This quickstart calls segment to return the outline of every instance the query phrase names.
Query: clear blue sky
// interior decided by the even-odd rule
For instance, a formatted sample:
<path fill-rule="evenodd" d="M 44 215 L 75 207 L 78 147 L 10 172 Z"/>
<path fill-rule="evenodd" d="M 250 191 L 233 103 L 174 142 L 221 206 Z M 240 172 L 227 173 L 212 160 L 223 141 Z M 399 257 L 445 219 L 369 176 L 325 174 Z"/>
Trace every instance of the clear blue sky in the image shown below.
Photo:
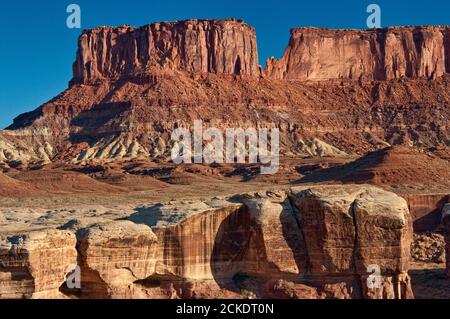
<path fill-rule="evenodd" d="M 260 64 L 264 65 L 266 58 L 271 56 L 280 57 L 289 41 L 289 28 L 303 26 L 315 26 L 335 28 L 366 28 L 366 6 L 374 2 L 382 7 L 382 26 L 399 25 L 450 25 L 450 1 L 446 0 L 409 1 L 403 0 L 312 0 L 305 1 L 295 0 L 282 1 L 266 0 L 186 0 L 182 1 L 172 0 L 156 1 L 132 0 L 43 0 L 37 1 L 25 0 L 1 1 L 0 6 L 0 73 L 0 129 L 11 124 L 14 117 L 24 112 L 32 110 L 64 90 L 71 77 L 71 66 L 75 57 L 77 38 L 82 30 L 66 28 L 66 6 L 74 2 L 82 7 L 82 28 L 90 28 L 101 25 L 114 25 L 129 24 L 138 26 L 158 21 L 166 21 L 193 18 L 240 18 L 256 28 L 260 58 Z"/>

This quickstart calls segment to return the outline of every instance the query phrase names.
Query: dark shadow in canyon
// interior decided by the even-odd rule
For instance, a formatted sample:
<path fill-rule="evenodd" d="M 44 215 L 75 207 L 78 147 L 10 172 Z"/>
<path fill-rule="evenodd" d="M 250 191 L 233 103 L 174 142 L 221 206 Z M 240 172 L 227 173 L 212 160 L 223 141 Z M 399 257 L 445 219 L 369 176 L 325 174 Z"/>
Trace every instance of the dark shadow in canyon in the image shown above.
<path fill-rule="evenodd" d="M 143 224 L 149 227 L 153 227 L 157 225 L 158 221 L 163 221 L 163 213 L 161 209 L 164 206 L 161 204 L 157 204 L 149 207 L 142 207 L 136 208 L 135 212 L 129 216 L 121 219 L 123 220 L 127 220 L 131 221 L 136 224 Z"/>
<path fill-rule="evenodd" d="M 101 137 L 109 137 L 113 134 L 119 135 L 123 130 L 122 115 L 127 112 L 131 111 L 131 102 L 116 102 L 114 103 L 104 103 L 98 104 L 87 110 L 82 111 L 73 118 L 70 123 L 71 127 L 77 127 L 76 133 L 72 132 L 69 137 L 70 143 L 75 144 L 85 142 L 91 144 Z"/>
<path fill-rule="evenodd" d="M 409 274 L 411 278 L 412 287 L 415 299 L 450 299 L 450 278 L 446 277 L 444 268 L 437 268 L 435 269 L 430 269 L 410 270 Z"/>
<path fill-rule="evenodd" d="M 313 183 L 330 182 L 353 183 L 366 183 L 374 178 L 374 173 L 369 170 L 381 162 L 380 155 L 377 151 L 373 153 L 349 163 L 332 167 L 315 170 L 309 174 L 294 182 L 296 184 Z"/>
<path fill-rule="evenodd" d="M 299 274 L 282 272 L 275 264 L 268 262 L 268 251 L 267 234 L 264 236 L 262 227 L 253 217 L 245 205 L 240 209 L 230 215 L 221 223 L 216 236 L 210 262 L 212 274 L 216 282 L 221 288 L 244 294 L 250 292 L 259 298 L 264 296 L 265 284 L 270 281 L 275 281 L 279 279 L 285 279 L 293 281 L 300 281 L 308 266 L 308 258 L 306 246 L 303 236 L 290 205 L 285 202 L 282 211 L 279 216 L 282 236 L 274 240 L 285 241 L 291 249 Z M 277 242 L 272 242 L 272 249 L 278 248 Z"/>
<path fill-rule="evenodd" d="M 242 288 L 240 277 L 245 278 L 248 265 L 247 253 L 251 244 L 252 238 L 255 233 L 254 224 L 249 212 L 245 206 L 233 212 L 226 218 L 222 221 L 218 229 L 214 240 L 210 263 L 211 268 L 211 272 L 217 284 L 221 288 L 240 293 Z"/>
<path fill-rule="evenodd" d="M 442 210 L 445 204 L 449 202 L 450 196 L 443 196 L 443 198 L 437 203 L 435 208 L 430 211 L 421 214 L 421 216 L 417 218 L 413 221 L 413 228 L 415 232 L 433 232 L 439 229 L 441 222 Z"/>

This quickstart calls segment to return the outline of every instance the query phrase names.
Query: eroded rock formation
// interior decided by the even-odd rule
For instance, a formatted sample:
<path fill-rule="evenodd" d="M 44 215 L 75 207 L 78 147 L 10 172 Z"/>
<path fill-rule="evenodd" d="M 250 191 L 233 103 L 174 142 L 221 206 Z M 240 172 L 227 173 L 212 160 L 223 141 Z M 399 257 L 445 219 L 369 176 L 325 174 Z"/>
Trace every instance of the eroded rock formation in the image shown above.
<path fill-rule="evenodd" d="M 80 37 L 77 59 L 73 67 L 74 78 L 72 83 L 87 83 L 105 79 L 116 79 L 143 75 L 159 69 L 177 70 L 192 73 L 210 73 L 259 76 L 259 69 L 255 30 L 239 20 L 187 20 L 185 21 L 156 23 L 138 28 L 124 26 L 116 28 L 110 27 L 101 27 L 85 31 Z"/>
<path fill-rule="evenodd" d="M 60 295 L 51 293 L 63 285 L 66 266 L 76 261 L 74 232 L 77 237 L 78 264 L 81 268 L 81 289 L 72 295 L 83 298 L 243 298 L 248 296 L 286 298 L 413 298 L 408 274 L 410 247 L 412 237 L 411 220 L 405 200 L 392 193 L 367 185 L 350 185 L 346 186 L 324 186 L 308 188 L 293 188 L 290 192 L 278 191 L 251 193 L 207 201 L 174 202 L 141 208 L 125 219 L 88 225 L 74 224 L 66 231 L 50 231 L 33 235 L 7 237 L 8 246 L 3 245 L 0 256 L 1 295 L 9 297 L 60 297 L 70 292 L 60 288 Z M 380 270 L 376 277 L 371 276 L 373 270 Z M 16 243 L 20 238 L 24 238 L 24 244 Z"/>
<path fill-rule="evenodd" d="M 192 127 L 194 120 L 202 120 L 208 126 L 223 128 L 276 127 L 280 129 L 281 153 L 290 156 L 342 156 L 365 153 L 392 145 L 412 145 L 423 148 L 450 145 L 448 125 L 450 96 L 449 58 L 450 46 L 448 27 L 398 27 L 376 30 L 335 30 L 308 28 L 293 30 L 290 44 L 281 60 L 268 62 L 267 70 L 261 71 L 258 63 L 255 30 L 241 21 L 231 20 L 192 20 L 156 23 L 138 28 L 129 26 L 96 28 L 84 31 L 79 40 L 79 47 L 73 69 L 73 78 L 67 90 L 35 110 L 18 116 L 8 130 L 0 132 L 0 162 L 12 166 L 31 163 L 56 161 L 77 162 L 141 158 L 168 159 L 173 142 L 169 137 L 176 127 Z"/>
<path fill-rule="evenodd" d="M 77 234 L 78 240 L 78 248 L 81 258 L 81 280 L 83 284 L 82 292 L 84 296 L 94 296 L 98 298 L 128 298 L 137 297 L 138 292 L 133 291 L 132 283 L 146 278 L 155 273 L 157 249 L 157 238 L 148 226 L 135 224 L 131 222 L 123 221 L 109 224 L 101 224 L 79 230 Z"/>
<path fill-rule="evenodd" d="M 310 273 L 319 276 L 339 276 L 353 279 L 354 274 L 362 280 L 360 293 L 366 298 L 399 298 L 411 296 L 410 284 L 407 272 L 409 263 L 412 232 L 412 226 L 407 206 L 405 200 L 394 194 L 373 187 L 365 188 L 350 186 L 336 188 L 328 186 L 303 190 L 298 192 L 294 191 L 293 203 L 298 209 L 298 214 L 307 245 L 307 250 L 310 257 Z M 382 285 L 375 289 L 368 289 L 366 282 L 368 269 L 379 266 L 383 275 Z M 349 288 L 349 296 L 352 290 L 357 290 L 353 285 L 358 285 L 354 282 Z M 378 246 L 382 242 L 383 247 Z"/>
<path fill-rule="evenodd" d="M 16 299 L 27 298 L 61 298 L 65 296 L 59 290 L 66 280 L 66 276 L 73 268 L 77 263 L 76 239 L 74 234 L 70 232 L 53 230 L 44 230 L 0 238 L 0 298 Z"/>
<path fill-rule="evenodd" d="M 300 28 L 292 30 L 290 43 L 283 56 L 278 62 L 272 58 L 267 61 L 266 76 L 281 79 L 309 81 L 318 81 L 342 79 L 347 80 L 387 80 L 405 78 L 417 78 L 421 77 L 435 79 L 449 72 L 450 48 L 449 34 L 450 30 L 448 27 L 393 27 L 375 30 L 335 30 L 315 28 Z"/>

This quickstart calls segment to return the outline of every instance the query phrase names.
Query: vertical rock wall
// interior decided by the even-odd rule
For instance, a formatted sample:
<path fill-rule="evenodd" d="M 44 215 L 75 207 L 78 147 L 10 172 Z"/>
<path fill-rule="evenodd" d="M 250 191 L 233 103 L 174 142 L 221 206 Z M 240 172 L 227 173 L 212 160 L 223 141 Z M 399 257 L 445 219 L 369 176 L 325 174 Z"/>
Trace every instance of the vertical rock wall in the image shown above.
<path fill-rule="evenodd" d="M 253 28 L 238 20 L 188 20 L 184 21 L 156 23 L 138 28 L 128 26 L 116 27 L 101 27 L 86 31 L 80 36 L 77 57 L 73 67 L 73 83 L 89 83 L 104 79 L 114 79 L 148 73 L 155 70 L 162 69 L 177 70 L 192 73 L 212 73 L 257 76 L 259 72 L 258 58 L 255 32 Z"/>
<path fill-rule="evenodd" d="M 449 38 L 449 27 L 395 27 L 372 30 L 337 30 L 313 28 L 301 28 L 292 30 L 289 46 L 280 60 L 268 59 L 267 64 L 266 75 L 271 78 L 307 81 L 317 81 L 341 79 L 346 80 L 387 80 L 403 78 L 424 78 L 435 79 L 450 72 L 449 63 L 450 59 Z"/>

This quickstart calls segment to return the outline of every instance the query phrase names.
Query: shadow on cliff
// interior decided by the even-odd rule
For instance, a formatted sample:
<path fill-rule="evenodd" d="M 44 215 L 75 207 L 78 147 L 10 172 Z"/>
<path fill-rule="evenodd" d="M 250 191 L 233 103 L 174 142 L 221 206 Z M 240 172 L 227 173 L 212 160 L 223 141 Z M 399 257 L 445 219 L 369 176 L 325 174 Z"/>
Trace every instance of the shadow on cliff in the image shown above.
<path fill-rule="evenodd" d="M 114 103 L 103 103 L 95 105 L 91 108 L 83 111 L 76 115 L 71 121 L 70 126 L 79 128 L 75 133 L 71 132 L 69 139 L 72 144 L 86 142 L 91 144 L 99 138 L 122 133 L 122 125 L 121 121 L 122 115 L 131 110 L 132 107 L 130 102 L 116 102 Z"/>
<path fill-rule="evenodd" d="M 436 269 L 417 269 L 409 271 L 411 278 L 413 292 L 416 299 L 450 299 L 450 278 L 447 278 L 445 274 L 445 270 L 441 268 Z"/>
<path fill-rule="evenodd" d="M 374 178 L 374 174 L 370 170 L 381 162 L 383 154 L 388 150 L 384 150 L 378 151 L 369 154 L 352 162 L 345 164 L 317 170 L 309 174 L 294 182 L 296 184 L 312 183 L 331 182 L 354 183 L 365 183 L 369 182 Z"/>
<path fill-rule="evenodd" d="M 210 262 L 211 270 L 214 279 L 220 288 L 230 290 L 239 293 L 241 292 L 240 279 L 246 277 L 247 267 L 246 261 L 248 249 L 251 244 L 251 240 L 255 232 L 253 222 L 249 213 L 244 205 L 241 208 L 233 212 L 226 218 L 222 221 L 216 233 L 213 245 Z"/>
<path fill-rule="evenodd" d="M 414 220 L 413 224 L 413 228 L 415 232 L 425 232 L 432 231 L 430 232 L 439 231 L 442 223 L 441 219 L 442 215 L 442 211 L 445 204 L 449 202 L 450 196 L 444 196 L 436 205 L 435 209 L 432 210 L 426 214 Z"/>
<path fill-rule="evenodd" d="M 259 298 L 264 297 L 267 289 L 267 285 L 279 279 L 288 279 L 294 281 L 298 280 L 301 273 L 305 273 L 308 263 L 308 258 L 302 232 L 298 225 L 290 204 L 284 206 L 279 216 L 282 238 L 272 238 L 273 243 L 266 232 L 265 234 L 260 224 L 254 218 L 245 205 L 240 209 L 229 216 L 221 223 L 216 235 L 210 263 L 213 276 L 216 282 L 221 288 L 244 294 L 249 292 Z M 299 271 L 298 273 L 286 273 L 270 260 L 268 256 L 268 249 L 276 250 L 280 248 L 277 243 L 281 240 L 286 242 L 293 255 L 295 263 Z M 280 233 L 274 232 L 275 236 Z"/>
<path fill-rule="evenodd" d="M 272 291 L 279 279 L 283 279 L 294 282 L 301 282 L 309 272 L 310 264 L 306 242 L 299 222 L 296 216 L 295 208 L 288 198 L 283 204 L 283 208 L 279 214 L 275 216 L 259 215 L 259 212 L 252 211 L 245 205 L 229 213 L 224 219 L 218 218 L 213 214 L 207 219 L 207 223 L 213 237 L 212 247 L 207 244 L 203 247 L 211 247 L 209 265 L 213 279 L 219 288 L 245 296 L 250 294 L 259 298 L 275 295 L 277 293 Z M 162 210 L 163 205 L 158 204 L 150 207 L 137 208 L 135 213 L 124 219 L 151 227 L 157 232 L 157 236 L 163 238 L 162 242 L 170 242 L 170 253 L 174 254 L 169 260 L 182 260 L 186 257 L 179 242 L 173 234 L 173 229 L 165 228 L 168 224 L 178 224 L 187 216 L 178 213 L 170 214 Z M 245 200 L 232 197 L 231 202 L 241 202 Z M 199 229 L 192 229 L 193 233 Z M 203 252 L 204 256 L 209 252 Z M 177 279 L 183 281 L 183 277 Z"/>

